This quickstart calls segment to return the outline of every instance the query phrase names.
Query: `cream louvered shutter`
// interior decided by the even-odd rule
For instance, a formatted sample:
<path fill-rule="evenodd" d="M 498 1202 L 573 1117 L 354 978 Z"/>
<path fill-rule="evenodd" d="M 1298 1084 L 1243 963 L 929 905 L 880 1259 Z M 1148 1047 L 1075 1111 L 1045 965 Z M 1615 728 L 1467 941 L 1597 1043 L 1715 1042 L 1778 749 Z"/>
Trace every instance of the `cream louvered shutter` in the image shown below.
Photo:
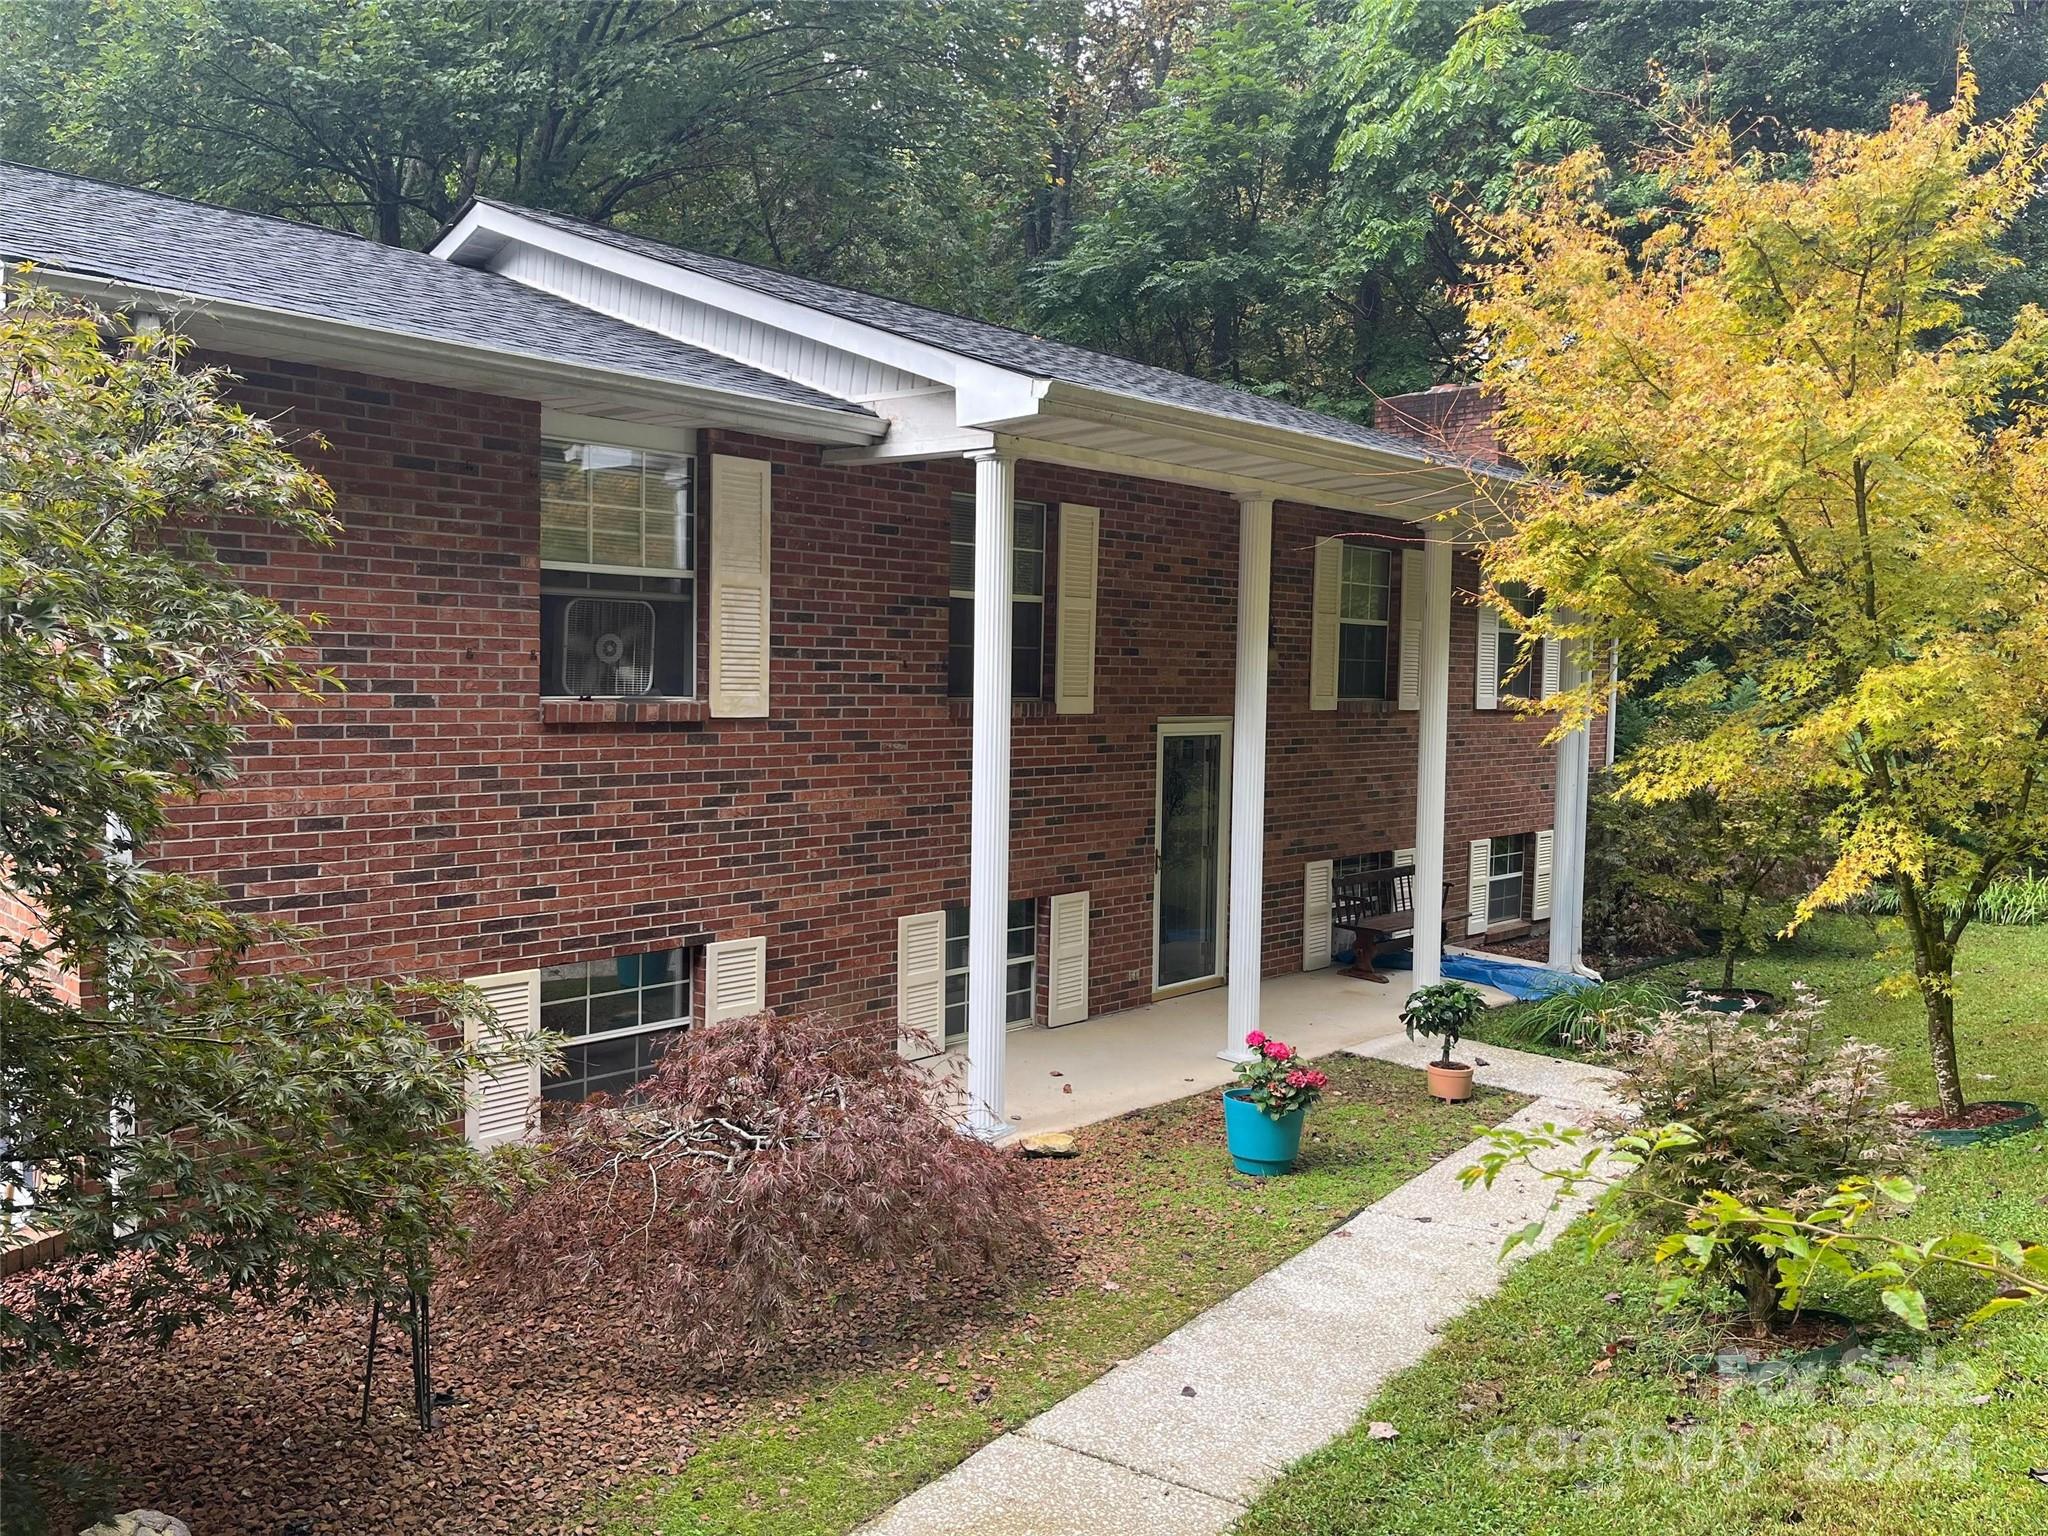
<path fill-rule="evenodd" d="M 1419 699 L 1423 621 L 1424 584 L 1421 553 L 1415 550 L 1402 550 L 1400 565 L 1400 620 L 1398 634 L 1398 663 L 1397 706 L 1403 710 L 1419 710 Z"/>
<path fill-rule="evenodd" d="M 1483 601 L 1478 608 L 1475 699 L 1475 709 L 1492 710 L 1499 708 L 1499 651 L 1500 617 L 1496 610 Z"/>
<path fill-rule="evenodd" d="M 1548 919 L 1551 910 L 1554 833 L 1552 829 L 1543 829 L 1535 833 L 1533 862 L 1531 920 Z"/>
<path fill-rule="evenodd" d="M 1314 710 L 1335 710 L 1337 703 L 1338 679 L 1339 623 L 1342 589 L 1343 540 L 1334 537 L 1321 539 L 1315 545 L 1310 658 L 1310 707 Z"/>
<path fill-rule="evenodd" d="M 1554 639 L 1544 639 L 1541 646 L 1540 697 L 1549 697 L 1557 692 L 1561 683 L 1562 645 Z"/>
<path fill-rule="evenodd" d="M 706 1023 L 710 1023 L 760 1012 L 766 1008 L 766 937 L 713 942 L 705 947 Z"/>
<path fill-rule="evenodd" d="M 1081 1022 L 1089 1016 L 1090 919 L 1090 896 L 1087 890 L 1056 894 L 1050 899 L 1049 938 L 1050 972 L 1048 991 L 1048 1024 L 1055 1026 Z"/>
<path fill-rule="evenodd" d="M 1333 862 L 1327 859 L 1305 863 L 1304 870 L 1302 969 L 1307 972 L 1329 967 L 1332 959 Z"/>
<path fill-rule="evenodd" d="M 1094 678 L 1096 663 L 1100 513 L 1097 507 L 1064 503 L 1059 508 L 1055 654 L 1055 710 L 1063 714 L 1088 714 L 1094 711 Z"/>
<path fill-rule="evenodd" d="M 1491 839 L 1484 838 L 1471 841 L 1469 846 L 1467 934 L 1483 934 L 1488 926 L 1488 906 L 1491 848 Z"/>
<path fill-rule="evenodd" d="M 468 1085 L 464 1135 L 472 1145 L 482 1150 L 521 1139 L 526 1134 L 540 1091 L 540 1071 L 538 1062 L 507 1064 L 495 1072 L 473 1075 Z M 528 970 L 473 979 L 470 983 L 482 993 L 495 1019 L 495 1032 L 488 1022 L 471 1021 L 466 1028 L 468 1043 L 490 1049 L 493 1039 L 514 1040 L 534 1035 L 539 1027 L 539 970 Z"/>
<path fill-rule="evenodd" d="M 938 1054 L 944 1050 L 945 1016 L 945 914 L 942 910 L 899 917 L 897 964 L 897 996 L 898 1052 L 907 1059 L 920 1059 Z"/>
<path fill-rule="evenodd" d="M 771 465 L 765 461 L 714 454 L 711 464 L 710 654 L 710 712 L 717 717 L 764 717 L 769 714 L 771 631 Z"/>
<path fill-rule="evenodd" d="M 1394 864 L 1396 868 L 1406 867 L 1413 868 L 1416 857 L 1416 851 L 1413 847 L 1404 849 L 1397 849 L 1394 854 Z"/>

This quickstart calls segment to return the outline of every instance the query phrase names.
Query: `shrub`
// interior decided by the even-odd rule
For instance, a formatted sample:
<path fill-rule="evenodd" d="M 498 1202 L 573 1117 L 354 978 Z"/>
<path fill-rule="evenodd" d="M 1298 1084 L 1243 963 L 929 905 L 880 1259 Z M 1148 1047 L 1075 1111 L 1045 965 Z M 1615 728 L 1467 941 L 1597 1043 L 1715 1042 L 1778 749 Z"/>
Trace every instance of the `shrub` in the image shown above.
<path fill-rule="evenodd" d="M 2031 925 L 2048 922 L 2048 875 L 2029 872 L 1989 881 L 1978 903 L 1975 920 L 2000 925 Z M 1895 885 L 1881 882 L 1845 904 L 1847 910 L 1882 916 L 1898 916 L 1900 908 L 1899 894 Z M 1940 902 L 1943 913 L 1953 919 L 1959 907 L 1952 899 Z"/>
<path fill-rule="evenodd" d="M 1267 1116 L 1278 1121 L 1293 1113 L 1313 1106 L 1329 1083 L 1325 1074 L 1303 1064 L 1294 1048 L 1255 1029 L 1246 1035 L 1245 1044 L 1259 1054 L 1235 1067 L 1236 1087 L 1248 1090 L 1245 1097 Z"/>
<path fill-rule="evenodd" d="M 1618 1091 L 1646 1125 L 1683 1124 L 1692 1140 L 1647 1163 L 1623 1188 L 1623 1209 L 1663 1232 L 1674 1204 L 1697 1209 L 1709 1195 L 1725 1195 L 1748 1206 L 1805 1215 L 1820 1210 L 1846 1180 L 1887 1178 L 1906 1166 L 1911 1143 L 1892 1115 L 1884 1049 L 1852 1038 L 1826 1048 L 1821 1037 L 1825 1003 L 1805 984 L 1795 983 L 1789 1005 L 1771 1017 L 1716 1012 L 1689 998 L 1618 1042 L 1627 1072 Z M 1741 1293 L 1750 1320 L 1763 1329 L 1786 1323 L 1772 1251 L 1752 1238 L 1740 1237 L 1717 1249 L 1711 1275 Z"/>
<path fill-rule="evenodd" d="M 1022 1160 L 963 1134 L 935 1100 L 929 1081 L 874 1032 L 820 1014 L 786 1017 L 765 1013 L 694 1029 L 623 1101 L 594 1100 L 543 1119 L 535 1181 L 508 1208 L 481 1217 L 471 1260 L 481 1281 L 544 1296 L 568 1287 L 623 1291 L 656 1325 L 696 1351 L 784 1334 L 827 1289 L 857 1287 L 863 1273 L 896 1270 L 890 1289 L 902 1291 L 904 1270 L 1002 1288 L 1016 1283 L 1044 1251 L 1047 1232 Z"/>
<path fill-rule="evenodd" d="M 1488 1036 L 1506 1044 L 1559 1045 L 1582 1051 L 1603 1051 L 1620 1035 L 1642 1029 L 1649 1019 L 1678 1001 L 1671 987 L 1649 977 L 1631 977 L 1560 989 L 1508 1012 Z"/>
<path fill-rule="evenodd" d="M 1469 1027 L 1486 1009 L 1485 997 L 1476 988 L 1462 981 L 1446 980 L 1416 989 L 1407 999 L 1401 1016 L 1407 1036 L 1412 1039 L 1418 1034 L 1439 1036 L 1442 1044 L 1441 1066 L 1453 1066 L 1452 1053 Z"/>

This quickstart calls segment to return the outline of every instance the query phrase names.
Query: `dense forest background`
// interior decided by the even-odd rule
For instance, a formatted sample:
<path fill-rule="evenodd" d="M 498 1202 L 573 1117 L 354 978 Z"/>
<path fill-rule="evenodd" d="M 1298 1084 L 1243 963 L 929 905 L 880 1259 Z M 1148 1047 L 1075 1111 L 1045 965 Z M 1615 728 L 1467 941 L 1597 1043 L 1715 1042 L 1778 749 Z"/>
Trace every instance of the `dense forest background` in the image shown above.
<path fill-rule="evenodd" d="M 1656 148 L 1688 112 L 1732 120 L 1764 150 L 1797 158 L 1799 130 L 1880 125 L 1894 102 L 1916 93 L 1946 105 L 1967 46 L 1990 114 L 2022 100 L 2048 77 L 2048 0 L 1237 0 L 7 0 L 0 7 L 0 156 L 346 228 L 380 241 L 425 244 L 472 194 L 494 195 L 1008 323 L 1352 414 L 1369 415 L 1372 397 L 1457 377 L 1467 347 L 1457 298 L 1466 265 L 1444 201 L 1498 202 L 1516 165 L 1598 144 L 1619 164 Z M 2005 277 L 1979 300 L 1992 323 L 2047 284 L 2030 264 Z M 1616 198 L 1647 205 L 1657 188 L 1642 175 L 1619 178 Z M 2038 213 L 2020 243 L 2048 246 Z"/>

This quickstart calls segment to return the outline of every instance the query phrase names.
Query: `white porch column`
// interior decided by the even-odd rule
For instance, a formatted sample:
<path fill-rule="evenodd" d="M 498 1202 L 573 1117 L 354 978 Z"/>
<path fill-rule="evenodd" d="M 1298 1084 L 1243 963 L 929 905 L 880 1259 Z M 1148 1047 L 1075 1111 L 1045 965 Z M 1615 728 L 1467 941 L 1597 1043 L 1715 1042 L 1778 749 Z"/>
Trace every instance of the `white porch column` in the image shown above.
<path fill-rule="evenodd" d="M 1553 828 L 1551 908 L 1547 961 L 1552 968 L 1575 971 L 1581 965 L 1589 735 L 1584 725 L 1560 738 L 1556 746 Z M 1572 688 L 1585 680 L 1568 649 L 1560 660 L 1560 688 Z"/>
<path fill-rule="evenodd" d="M 1415 986 L 1429 985 L 1442 980 L 1442 925 L 1445 855 L 1452 549 L 1448 528 L 1433 524 L 1426 531 L 1422 559 L 1423 577 L 1415 844 L 1413 971 Z"/>
<path fill-rule="evenodd" d="M 1240 498 L 1238 595 L 1231 809 L 1231 854 L 1227 944 L 1228 994 L 1226 1037 L 1220 1057 L 1231 1062 L 1251 1059 L 1243 1038 L 1259 1026 L 1262 970 L 1265 779 L 1273 504 L 1269 498 Z"/>
<path fill-rule="evenodd" d="M 968 1008 L 968 1130 L 990 1140 L 1009 1130 L 1005 1109 L 1007 904 L 1009 897 L 1012 579 L 1014 461 L 1001 453 L 975 454 L 975 551 Z"/>

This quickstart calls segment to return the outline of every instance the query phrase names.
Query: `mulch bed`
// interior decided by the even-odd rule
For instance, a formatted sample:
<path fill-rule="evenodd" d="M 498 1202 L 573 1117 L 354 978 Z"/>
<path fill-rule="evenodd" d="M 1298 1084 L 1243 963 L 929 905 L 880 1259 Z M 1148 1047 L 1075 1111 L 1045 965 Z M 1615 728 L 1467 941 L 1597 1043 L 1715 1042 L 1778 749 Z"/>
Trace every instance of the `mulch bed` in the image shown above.
<path fill-rule="evenodd" d="M 84 1367 L 12 1369 L 0 1383 L 0 1416 L 45 1454 L 75 1465 L 96 1464 L 116 1475 L 119 1508 L 154 1507 L 182 1516 L 203 1536 L 321 1536 L 333 1532 L 497 1534 L 600 1530 L 579 1520 L 608 1489 L 679 1466 L 697 1445 L 746 1412 L 801 1393 L 820 1370 L 892 1364 L 941 1374 L 953 1368 L 941 1350 L 967 1320 L 1007 1311 L 1000 1297 L 922 1295 L 916 1276 L 894 1275 L 847 1290 L 809 1331 L 716 1362 L 685 1358 L 602 1295 L 515 1309 L 450 1275 L 434 1292 L 434 1386 L 455 1398 L 424 1436 L 412 1416 L 409 1344 L 402 1330 L 385 1326 L 377 1358 L 370 1425 L 358 1421 L 368 1317 L 364 1308 L 323 1307 L 308 1320 L 254 1304 L 182 1335 L 163 1353 L 139 1341 L 110 1341 Z M 1100 1280 L 1121 1268 L 1135 1220 L 1124 1179 L 1135 1142 L 1218 1137 L 1200 1112 L 1166 1125 L 1118 1123 L 1082 1133 L 1083 1157 L 1026 1164 L 1041 1185 L 1055 1249 L 1033 1303 Z"/>
<path fill-rule="evenodd" d="M 1979 1129 L 2019 1118 L 2028 1111 L 2023 1107 L 2010 1101 L 1967 1104 L 1959 1116 L 1947 1117 L 1933 1109 L 1912 1112 L 1899 1116 L 1899 1124 L 1917 1131 Z"/>

